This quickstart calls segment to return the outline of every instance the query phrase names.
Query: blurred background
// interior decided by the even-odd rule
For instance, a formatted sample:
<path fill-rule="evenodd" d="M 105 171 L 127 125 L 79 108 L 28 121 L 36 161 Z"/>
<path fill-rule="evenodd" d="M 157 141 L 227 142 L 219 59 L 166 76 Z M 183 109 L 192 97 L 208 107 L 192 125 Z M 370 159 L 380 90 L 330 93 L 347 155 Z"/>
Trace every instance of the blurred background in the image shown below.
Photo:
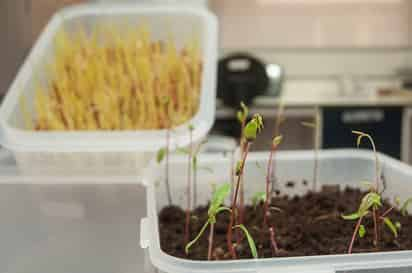
<path fill-rule="evenodd" d="M 410 143 L 412 94 L 407 91 L 412 87 L 412 1 L 404 0 L 215 0 L 207 1 L 155 0 L 160 3 L 174 4 L 184 2 L 209 8 L 218 16 L 220 25 L 220 56 L 218 93 L 219 97 L 214 134 L 220 143 L 222 136 L 235 138 L 239 137 L 239 129 L 234 114 L 240 100 L 247 101 L 255 112 L 263 113 L 267 121 L 266 134 L 269 142 L 281 96 L 285 107 L 282 131 L 289 136 L 282 145 L 282 149 L 311 149 L 315 143 L 316 131 L 299 125 L 301 120 L 313 121 L 317 114 L 320 118 L 318 135 L 319 145 L 324 148 L 353 147 L 353 139 L 348 129 L 364 130 L 374 134 L 381 151 L 408 162 L 412 162 Z M 54 12 L 62 7 L 88 1 L 80 0 L 2 0 L 0 4 L 0 31 L 3 35 L 0 51 L 0 95 L 6 92 L 19 66 L 43 28 Z M 264 141 L 259 145 L 255 145 L 254 149 L 260 149 L 268 144 Z"/>

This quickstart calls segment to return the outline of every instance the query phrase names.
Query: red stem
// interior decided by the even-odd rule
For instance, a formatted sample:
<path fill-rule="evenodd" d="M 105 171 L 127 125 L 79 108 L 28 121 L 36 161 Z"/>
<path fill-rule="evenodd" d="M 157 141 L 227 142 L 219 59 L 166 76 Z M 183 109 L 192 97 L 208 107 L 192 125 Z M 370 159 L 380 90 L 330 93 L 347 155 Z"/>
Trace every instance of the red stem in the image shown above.
<path fill-rule="evenodd" d="M 271 242 L 272 250 L 274 256 L 277 256 L 279 250 L 278 249 L 277 243 L 275 239 L 275 233 L 274 228 L 272 225 L 269 229 L 270 234 L 270 238 Z"/>
<path fill-rule="evenodd" d="M 378 247 L 378 242 L 379 238 L 378 233 L 379 233 L 378 229 L 377 220 L 377 213 L 376 208 L 373 208 L 373 214 L 374 230 L 374 242 L 373 242 L 375 247 Z"/>
<path fill-rule="evenodd" d="M 241 179 L 240 182 L 240 187 L 239 214 L 238 224 L 243 224 L 244 216 L 244 188 L 243 179 Z M 243 153 L 246 148 L 247 143 L 245 143 L 244 132 L 245 127 L 246 123 L 246 119 L 245 118 L 242 122 L 241 129 L 241 144 L 240 142 L 241 148 L 241 152 Z M 238 236 L 238 240 L 240 240 L 240 236 Z"/>
<path fill-rule="evenodd" d="M 381 219 L 388 215 L 395 207 L 396 206 L 391 206 L 390 208 L 383 213 L 380 217 Z"/>
<path fill-rule="evenodd" d="M 191 173 L 192 153 L 192 130 L 190 130 L 190 143 L 188 161 L 188 171 L 187 190 L 186 194 L 187 196 L 186 215 L 185 224 L 184 239 L 185 245 L 189 242 L 189 238 L 190 218 L 191 198 Z"/>
<path fill-rule="evenodd" d="M 214 223 L 211 223 L 210 226 L 210 232 L 208 242 L 209 240 L 208 245 L 209 243 L 208 248 L 208 260 L 210 261 L 212 258 L 213 241 L 214 233 Z"/>
<path fill-rule="evenodd" d="M 276 149 L 276 145 L 274 144 L 272 144 L 269 156 L 268 164 L 267 168 L 266 183 L 266 198 L 264 204 L 264 212 L 263 223 L 263 227 L 266 227 L 268 223 L 267 217 L 268 215 L 268 211 L 270 199 L 270 185 L 272 174 L 272 167 L 273 155 Z"/>
<path fill-rule="evenodd" d="M 239 172 L 237 179 L 234 195 L 231 206 L 232 213 L 230 215 L 230 221 L 228 226 L 227 235 L 227 243 L 228 249 L 230 252 L 232 256 L 232 258 L 236 259 L 236 253 L 234 249 L 232 239 L 233 235 L 233 231 L 232 231 L 235 218 L 236 209 L 240 183 L 242 177 L 246 159 L 248 154 L 250 144 L 248 142 L 245 144 L 245 148 L 243 152 L 243 157 L 241 161 L 241 164 Z"/>
<path fill-rule="evenodd" d="M 357 234 L 361 224 L 363 217 L 360 217 L 357 223 L 354 231 L 352 237 L 348 250 L 348 254 L 351 254 L 352 252 L 353 247 L 356 237 Z"/>

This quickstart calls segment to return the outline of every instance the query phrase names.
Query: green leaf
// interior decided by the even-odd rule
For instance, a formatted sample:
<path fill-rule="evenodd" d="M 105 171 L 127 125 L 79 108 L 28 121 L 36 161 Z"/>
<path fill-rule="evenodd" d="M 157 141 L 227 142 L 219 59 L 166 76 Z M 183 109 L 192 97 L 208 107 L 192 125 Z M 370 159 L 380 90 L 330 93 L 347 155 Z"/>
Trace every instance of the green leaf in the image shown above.
<path fill-rule="evenodd" d="M 396 223 L 395 221 L 395 227 L 398 229 L 396 230 L 400 230 L 402 226 L 400 222 L 398 220 Z"/>
<path fill-rule="evenodd" d="M 258 133 L 262 130 L 263 126 L 263 118 L 258 114 L 256 114 L 253 118 L 253 119 L 248 122 L 245 127 L 244 134 L 246 140 L 251 141 L 255 140 L 257 136 Z"/>
<path fill-rule="evenodd" d="M 402 215 L 406 216 L 408 214 L 408 210 L 407 210 L 409 205 L 412 204 L 412 196 L 411 198 L 407 199 L 404 203 L 401 208 L 401 211 Z"/>
<path fill-rule="evenodd" d="M 266 192 L 257 192 L 253 195 L 252 199 L 252 203 L 254 208 L 256 208 L 256 207 L 261 201 L 264 202 L 266 201 Z"/>
<path fill-rule="evenodd" d="M 245 122 L 249 114 L 249 110 L 247 106 L 242 102 L 240 104 L 240 108 L 241 108 L 237 113 L 237 118 L 240 123 L 241 123 Z"/>
<path fill-rule="evenodd" d="M 241 224 L 233 227 L 233 229 L 238 228 L 242 230 L 246 237 L 252 254 L 253 258 L 257 259 L 258 257 L 257 249 L 254 241 L 252 237 L 246 228 L 243 224 Z"/>
<path fill-rule="evenodd" d="M 381 200 L 381 196 L 375 192 L 369 192 L 369 193 L 365 195 L 362 199 L 358 212 L 361 216 L 371 208 L 374 207 L 381 207 L 382 205 Z"/>
<path fill-rule="evenodd" d="M 238 176 L 240 175 L 242 167 L 242 160 L 239 160 L 236 164 L 235 171 L 235 175 Z"/>
<path fill-rule="evenodd" d="M 364 225 L 360 225 L 358 233 L 360 238 L 364 238 L 364 237 L 366 234 L 366 230 Z"/>
<path fill-rule="evenodd" d="M 185 253 L 188 254 L 191 247 L 193 245 L 197 242 L 205 231 L 210 222 L 209 219 L 208 219 L 199 232 L 196 237 L 185 246 Z"/>
<path fill-rule="evenodd" d="M 396 227 L 393 223 L 390 218 L 386 217 L 383 218 L 385 224 L 390 230 L 394 235 L 396 237 L 398 237 L 398 232 Z"/>
<path fill-rule="evenodd" d="M 229 194 L 230 192 L 231 186 L 229 183 L 225 183 L 217 188 L 214 193 L 212 197 L 208 212 L 209 217 L 211 216 L 215 216 L 218 212 L 219 207 L 220 207 Z"/>
<path fill-rule="evenodd" d="M 278 146 L 282 141 L 283 140 L 283 136 L 281 135 L 274 137 L 272 141 L 272 143 L 274 146 Z"/>
<path fill-rule="evenodd" d="M 163 160 L 166 154 L 166 148 L 162 148 L 158 150 L 156 158 L 157 162 L 157 163 L 161 163 Z"/>
<path fill-rule="evenodd" d="M 189 124 L 188 129 L 191 131 L 195 130 L 194 129 L 194 125 L 193 124 Z"/>
<path fill-rule="evenodd" d="M 356 220 L 360 218 L 360 214 L 358 212 L 348 215 L 342 215 L 342 218 L 345 220 Z"/>

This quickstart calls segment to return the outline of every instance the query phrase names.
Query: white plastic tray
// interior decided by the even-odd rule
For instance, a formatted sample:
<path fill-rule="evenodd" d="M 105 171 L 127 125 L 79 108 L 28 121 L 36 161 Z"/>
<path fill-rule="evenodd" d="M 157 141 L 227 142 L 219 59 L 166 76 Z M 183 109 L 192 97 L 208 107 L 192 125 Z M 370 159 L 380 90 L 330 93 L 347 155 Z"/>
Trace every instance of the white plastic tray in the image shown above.
<path fill-rule="evenodd" d="M 210 129 L 214 121 L 215 105 L 215 94 L 217 51 L 217 19 L 206 9 L 201 7 L 158 5 L 121 4 L 113 5 L 100 3 L 96 4 L 80 5 L 65 9 L 54 15 L 37 42 L 17 75 L 6 96 L 0 109 L 0 126 L 1 130 L 0 139 L 1 144 L 14 152 L 18 164 L 25 172 L 34 173 L 43 166 L 50 166 L 50 169 L 70 169 L 87 166 L 89 169 L 106 171 L 112 167 L 114 171 L 123 168 L 124 172 L 137 173 L 145 166 L 156 151 L 165 144 L 165 130 L 127 131 L 109 131 L 39 132 L 24 129 L 23 115 L 19 106 L 19 99 L 22 94 L 26 99 L 28 111 L 35 117 L 34 106 L 34 96 L 35 78 L 46 79 L 45 68 L 53 53 L 53 37 L 62 28 L 68 31 L 75 30 L 80 26 L 87 30 L 98 24 L 109 22 L 113 24 L 128 25 L 138 25 L 144 22 L 149 28 L 154 39 L 165 39 L 172 35 L 179 47 L 195 34 L 199 36 L 203 58 L 203 70 L 199 111 L 190 121 L 174 129 L 171 139 L 172 145 L 183 146 L 189 144 L 188 124 L 194 124 L 193 140 L 196 141 L 205 136 Z"/>
<path fill-rule="evenodd" d="M 142 247 L 147 249 L 152 264 L 161 271 L 172 273 L 219 273 L 250 272 L 267 273 L 271 272 L 284 273 L 297 272 L 301 273 L 368 272 L 388 272 L 399 273 L 412 272 L 412 251 L 358 254 L 350 255 L 338 255 L 303 257 L 257 259 L 230 261 L 194 261 L 173 257 L 163 252 L 160 247 L 158 223 L 158 211 L 167 204 L 167 200 L 162 182 L 162 172 L 153 171 L 146 174 L 143 181 L 147 188 L 147 218 L 142 219 L 140 241 Z M 336 184 L 343 186 L 359 187 L 362 180 L 373 181 L 375 175 L 374 154 L 368 151 L 350 150 L 330 150 L 319 152 L 319 185 Z M 313 173 L 313 151 L 305 152 L 279 152 L 276 156 L 276 172 L 282 186 L 288 180 L 302 181 L 303 178 L 311 181 Z M 412 167 L 383 155 L 379 155 L 387 185 L 384 197 L 398 196 L 403 200 L 412 195 Z M 213 169 L 214 173 L 205 172 L 199 173 L 198 193 L 197 198 L 200 204 L 205 204 L 210 197 L 212 189 L 210 182 L 222 182 L 229 181 L 229 159 L 219 155 L 204 155 L 199 160 L 199 164 Z M 268 157 L 268 153 L 250 153 L 246 166 L 245 187 L 246 199 L 250 200 L 251 194 L 265 189 L 265 168 L 260 169 L 256 163 L 265 166 Z M 176 205 L 184 206 L 186 159 L 175 159 L 170 167 L 173 171 L 169 181 L 172 188 L 172 195 Z M 281 188 L 283 193 L 292 194 L 304 194 L 303 187 Z"/>

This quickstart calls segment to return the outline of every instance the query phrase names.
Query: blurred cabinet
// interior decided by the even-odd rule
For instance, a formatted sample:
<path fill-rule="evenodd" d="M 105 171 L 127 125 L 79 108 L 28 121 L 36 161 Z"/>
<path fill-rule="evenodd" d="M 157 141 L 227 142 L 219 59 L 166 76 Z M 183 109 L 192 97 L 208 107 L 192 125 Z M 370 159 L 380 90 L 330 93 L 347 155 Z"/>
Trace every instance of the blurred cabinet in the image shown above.
<path fill-rule="evenodd" d="M 350 132 L 354 130 L 365 132 L 372 136 L 376 145 L 378 151 L 396 158 L 401 159 L 402 132 L 403 132 L 402 124 L 404 107 L 398 106 L 396 107 L 324 107 L 322 110 L 323 123 L 322 138 L 322 147 L 326 149 L 331 148 L 351 148 L 356 146 L 356 137 Z M 361 146 L 367 148 L 373 148 L 366 140 Z"/>

